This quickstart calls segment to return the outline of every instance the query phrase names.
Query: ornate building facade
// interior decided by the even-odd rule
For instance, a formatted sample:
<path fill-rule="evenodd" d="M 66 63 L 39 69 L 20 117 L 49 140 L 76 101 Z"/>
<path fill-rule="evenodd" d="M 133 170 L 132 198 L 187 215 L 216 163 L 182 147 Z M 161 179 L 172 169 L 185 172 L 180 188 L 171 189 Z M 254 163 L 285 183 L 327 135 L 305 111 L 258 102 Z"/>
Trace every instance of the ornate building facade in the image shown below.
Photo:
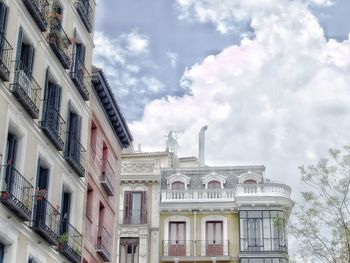
<path fill-rule="evenodd" d="M 265 166 L 245 166 L 211 167 L 203 165 L 194 157 L 180 158 L 168 151 L 164 152 L 150 153 L 135 152 L 123 155 L 121 180 L 120 203 L 120 224 L 118 228 L 118 247 L 117 255 L 119 263 L 154 262 L 220 262 L 261 263 L 283 263 L 288 262 L 288 251 L 286 229 L 287 216 L 294 203 L 290 198 L 291 190 L 289 186 L 271 182 L 265 176 Z"/>

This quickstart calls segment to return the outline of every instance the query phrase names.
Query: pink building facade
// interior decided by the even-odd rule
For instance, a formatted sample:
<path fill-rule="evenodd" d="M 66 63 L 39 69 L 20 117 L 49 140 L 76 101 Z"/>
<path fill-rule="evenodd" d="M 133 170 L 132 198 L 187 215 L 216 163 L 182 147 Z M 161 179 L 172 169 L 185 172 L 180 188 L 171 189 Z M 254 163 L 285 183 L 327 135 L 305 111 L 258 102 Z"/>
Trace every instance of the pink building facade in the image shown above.
<path fill-rule="evenodd" d="M 116 247 L 114 234 L 117 226 L 119 195 L 119 184 L 121 161 L 121 153 L 122 149 L 128 147 L 132 141 L 132 137 L 108 83 L 101 69 L 93 68 L 93 93 L 90 100 L 91 116 L 89 136 L 90 136 L 90 147 L 87 160 L 86 186 L 85 213 L 84 242 L 83 263 L 110 262 L 115 262 L 114 252 Z"/>

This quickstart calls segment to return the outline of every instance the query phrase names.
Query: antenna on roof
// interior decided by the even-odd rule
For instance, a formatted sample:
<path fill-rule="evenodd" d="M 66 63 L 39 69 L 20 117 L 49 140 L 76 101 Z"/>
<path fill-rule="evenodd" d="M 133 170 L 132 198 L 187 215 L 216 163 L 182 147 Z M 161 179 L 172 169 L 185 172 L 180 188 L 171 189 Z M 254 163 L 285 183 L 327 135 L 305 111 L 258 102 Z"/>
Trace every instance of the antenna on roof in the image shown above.
<path fill-rule="evenodd" d="M 169 131 L 168 135 L 165 137 L 167 137 L 166 144 L 166 151 L 172 152 L 176 153 L 179 149 L 180 147 L 178 141 L 179 137 L 178 135 L 179 133 L 183 133 L 183 131 Z"/>

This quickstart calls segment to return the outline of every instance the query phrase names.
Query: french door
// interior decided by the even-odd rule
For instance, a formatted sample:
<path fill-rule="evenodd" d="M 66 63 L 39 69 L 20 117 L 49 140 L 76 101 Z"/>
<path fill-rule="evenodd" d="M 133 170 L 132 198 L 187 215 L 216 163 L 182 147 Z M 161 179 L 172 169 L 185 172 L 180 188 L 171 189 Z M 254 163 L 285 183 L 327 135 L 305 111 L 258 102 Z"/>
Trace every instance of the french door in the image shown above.
<path fill-rule="evenodd" d="M 185 256 L 186 254 L 186 223 L 184 222 L 170 222 L 169 227 L 169 250 L 168 252 L 169 256 Z"/>
<path fill-rule="evenodd" d="M 209 256 L 216 256 L 223 255 L 223 222 L 221 221 L 210 221 L 206 223 L 206 234 L 207 238 L 206 245 L 206 255 Z"/>

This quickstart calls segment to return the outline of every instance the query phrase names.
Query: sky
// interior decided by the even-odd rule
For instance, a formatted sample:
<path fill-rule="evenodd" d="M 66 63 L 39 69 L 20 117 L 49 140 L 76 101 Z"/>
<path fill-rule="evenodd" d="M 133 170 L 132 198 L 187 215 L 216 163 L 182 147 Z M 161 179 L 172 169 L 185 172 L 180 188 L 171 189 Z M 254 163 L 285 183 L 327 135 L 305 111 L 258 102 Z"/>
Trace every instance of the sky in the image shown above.
<path fill-rule="evenodd" d="M 166 134 L 170 131 L 179 131 L 180 156 L 198 156 L 198 132 L 203 125 L 208 125 L 206 136 L 206 160 L 208 165 L 265 165 L 268 178 L 291 185 L 293 189 L 293 198 L 297 199 L 302 188 L 298 166 L 313 163 L 327 154 L 329 148 L 339 148 L 350 143 L 350 39 L 349 0 L 127 0 L 99 0 L 96 17 L 94 63 L 103 68 L 113 88 L 134 137 L 135 146 L 142 143 L 142 149 L 148 151 L 165 149 Z"/>

